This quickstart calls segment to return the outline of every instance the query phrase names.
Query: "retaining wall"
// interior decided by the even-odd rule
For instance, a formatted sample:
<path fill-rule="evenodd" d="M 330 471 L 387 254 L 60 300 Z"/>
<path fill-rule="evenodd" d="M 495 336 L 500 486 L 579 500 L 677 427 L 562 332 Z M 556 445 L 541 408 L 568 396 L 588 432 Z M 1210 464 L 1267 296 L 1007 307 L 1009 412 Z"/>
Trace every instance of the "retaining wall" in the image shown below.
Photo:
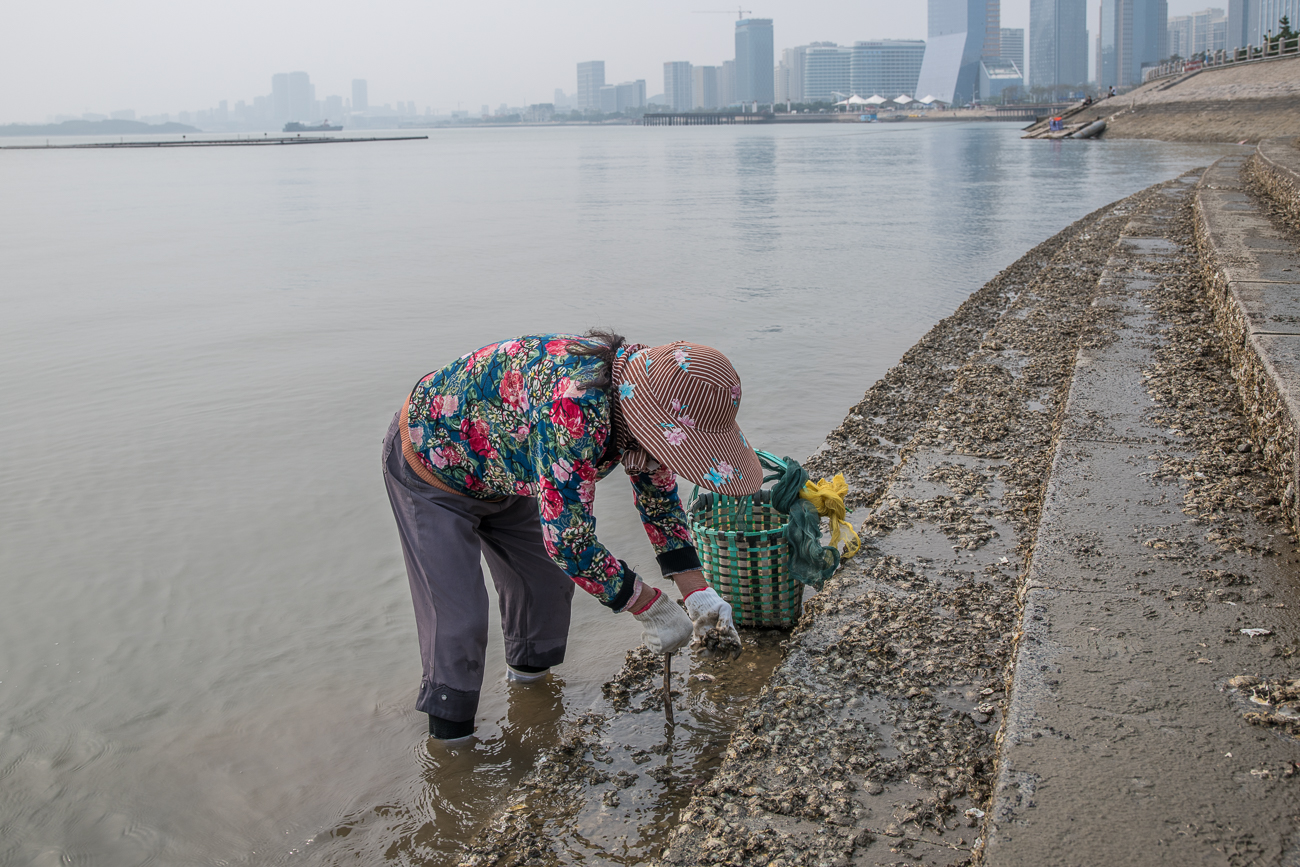
<path fill-rule="evenodd" d="M 1300 259 L 1293 234 L 1271 221 L 1263 209 L 1271 203 L 1281 214 L 1300 215 L 1300 177 L 1294 170 L 1300 154 L 1290 142 L 1271 141 L 1261 146 L 1253 157 L 1229 157 L 1219 161 L 1203 176 L 1196 198 L 1196 234 L 1216 320 L 1231 360 L 1231 367 L 1266 460 L 1275 475 L 1278 493 L 1293 529 L 1300 528 L 1300 479 L 1297 475 L 1300 419 Z M 1253 198 L 1247 184 L 1255 177 L 1267 201 Z"/>

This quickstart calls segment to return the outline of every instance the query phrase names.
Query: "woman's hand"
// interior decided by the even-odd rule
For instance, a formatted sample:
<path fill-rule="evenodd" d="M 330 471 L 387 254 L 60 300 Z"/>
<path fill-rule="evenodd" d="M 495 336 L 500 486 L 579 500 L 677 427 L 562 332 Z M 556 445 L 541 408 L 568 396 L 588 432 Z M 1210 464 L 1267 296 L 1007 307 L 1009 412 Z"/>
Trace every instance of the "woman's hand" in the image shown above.
<path fill-rule="evenodd" d="M 693 624 L 693 634 L 698 639 L 704 639 L 709 631 L 716 630 L 716 639 L 734 641 L 738 646 L 741 642 L 733 620 L 731 606 L 711 588 L 706 587 L 690 593 L 685 599 L 685 608 Z"/>
<path fill-rule="evenodd" d="M 685 646 L 691 639 L 693 626 L 691 621 L 676 602 L 656 589 L 650 589 L 652 600 L 645 608 L 634 608 L 633 616 L 643 626 L 643 641 L 650 650 L 657 654 L 672 653 Z"/>

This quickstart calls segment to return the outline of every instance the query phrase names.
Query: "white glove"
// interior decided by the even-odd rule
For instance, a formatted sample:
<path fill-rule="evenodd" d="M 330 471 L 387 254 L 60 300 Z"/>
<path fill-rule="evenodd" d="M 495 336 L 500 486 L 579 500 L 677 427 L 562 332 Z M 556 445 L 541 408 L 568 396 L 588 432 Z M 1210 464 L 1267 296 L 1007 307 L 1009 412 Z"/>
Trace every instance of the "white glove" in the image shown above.
<path fill-rule="evenodd" d="M 657 654 L 672 653 L 685 646 L 692 638 L 692 622 L 677 604 L 666 595 L 656 589 L 656 596 L 652 604 L 640 613 L 632 616 L 643 625 L 643 641 L 650 650 Z"/>
<path fill-rule="evenodd" d="M 718 638 L 730 637 L 739 645 L 740 639 L 733 620 L 731 607 L 712 587 L 691 592 L 685 599 L 686 612 L 693 623 L 693 633 L 696 638 L 703 639 L 709 630 L 716 629 Z"/>

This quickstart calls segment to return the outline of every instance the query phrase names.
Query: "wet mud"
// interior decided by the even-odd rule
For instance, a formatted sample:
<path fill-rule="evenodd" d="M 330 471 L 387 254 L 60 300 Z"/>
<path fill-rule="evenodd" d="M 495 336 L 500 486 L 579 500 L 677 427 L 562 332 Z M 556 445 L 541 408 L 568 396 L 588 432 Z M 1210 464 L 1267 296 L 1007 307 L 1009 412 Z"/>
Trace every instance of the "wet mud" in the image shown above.
<path fill-rule="evenodd" d="M 475 838 L 460 863 L 473 866 L 645 860 L 661 855 L 669 863 L 832 864 L 855 852 L 932 848 L 937 864 L 963 860 L 975 840 L 992 781 L 992 758 L 1015 619 L 1014 585 L 1018 567 L 1014 528 L 1032 526 L 1047 467 L 1053 424 L 1098 276 L 1127 216 L 1109 205 L 1026 253 L 936 326 L 869 390 L 805 465 L 813 476 L 844 473 L 850 485 L 849 504 L 864 527 L 867 548 L 806 603 L 805 616 L 783 650 L 781 633 L 767 633 L 761 697 L 734 701 L 709 749 L 713 754 L 683 757 L 668 745 L 659 695 L 660 661 L 644 651 L 630 653 L 626 667 L 605 689 L 609 708 L 580 719 L 499 816 Z M 926 497 L 881 500 L 892 475 L 917 448 L 978 451 L 988 442 L 1020 443 L 1016 461 L 1003 455 L 974 466 L 936 466 L 925 472 Z M 871 541 L 896 530 L 931 544 L 935 560 L 959 550 L 979 566 L 934 572 L 883 554 Z M 725 661 L 693 660 L 681 679 L 729 675 Z M 1014 543 L 1009 552 L 987 550 L 994 539 Z M 786 661 L 770 683 L 765 679 L 785 651 Z M 647 769 L 626 761 L 648 751 Z M 591 828 L 601 828 L 603 842 L 594 846 Z M 753 664 L 753 646 L 738 663 Z M 678 710 L 679 726 L 695 714 Z"/>
<path fill-rule="evenodd" d="M 744 630 L 742 656 L 732 652 L 707 655 L 703 648 L 680 652 L 673 659 L 671 684 L 674 724 L 665 721 L 662 656 L 640 647 L 628 652 L 622 671 L 602 687 L 603 699 L 587 713 L 566 725 L 555 748 L 546 752 L 500 812 L 471 842 L 458 862 L 464 865 L 642 864 L 657 856 L 667 833 L 676 826 L 681 809 L 716 770 L 740 714 L 763 687 L 781 657 L 787 634 L 776 630 Z"/>
<path fill-rule="evenodd" d="M 806 465 L 812 475 L 846 474 L 865 548 L 807 602 L 793 634 L 765 633 L 761 670 L 776 667 L 767 683 L 723 712 L 706 688 L 737 663 L 696 658 L 675 683 L 680 729 L 715 722 L 707 747 L 682 753 L 662 717 L 661 661 L 645 651 L 630 653 L 624 671 L 606 687 L 607 709 L 579 721 L 498 819 L 473 842 L 462 865 L 532 865 L 583 862 L 766 865 L 960 865 L 978 863 L 996 775 L 996 761 L 1021 613 L 1019 601 L 1079 347 L 1106 346 L 1114 337 L 1115 311 L 1096 301 L 1100 282 L 1128 222 L 1181 196 L 1171 235 L 1183 252 L 1168 263 L 1153 299 L 1165 341 L 1146 377 L 1155 423 L 1184 435 L 1187 448 L 1158 456 L 1149 473 L 1189 481 L 1182 509 L 1205 525 L 1206 539 L 1225 551 L 1247 552 L 1253 543 L 1240 527 L 1245 518 L 1285 527 L 1277 481 L 1257 447 L 1206 297 L 1206 280 L 1195 253 L 1189 179 L 1151 188 L 1088 216 L 1023 257 L 937 326 L 870 390 Z M 1300 682 L 1285 679 L 1228 684 L 1248 721 L 1294 737 L 1300 710 Z M 1238 593 L 1234 576 L 1210 570 L 1171 592 L 1170 604 L 1197 605 Z M 1079 538 L 1076 548 L 1105 556 L 1097 539 Z M 1295 648 L 1279 642 L 1275 652 L 1289 658 Z M 1173 543 L 1152 536 L 1149 548 Z"/>

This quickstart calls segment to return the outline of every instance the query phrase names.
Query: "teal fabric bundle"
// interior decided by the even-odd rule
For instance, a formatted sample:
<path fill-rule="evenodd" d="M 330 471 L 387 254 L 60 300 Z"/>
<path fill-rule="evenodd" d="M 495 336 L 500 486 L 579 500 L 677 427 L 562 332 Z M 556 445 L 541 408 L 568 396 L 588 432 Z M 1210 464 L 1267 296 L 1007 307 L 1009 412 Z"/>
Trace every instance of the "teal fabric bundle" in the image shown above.
<path fill-rule="evenodd" d="M 809 479 L 808 474 L 797 461 L 788 456 L 779 460 L 764 460 L 766 453 L 759 452 L 760 459 L 773 473 L 765 477 L 764 481 L 776 481 L 772 491 L 772 504 L 779 511 L 791 517 L 786 532 L 790 555 L 790 570 L 793 577 L 804 584 L 820 589 L 840 565 L 841 556 L 837 547 L 821 545 L 821 518 L 815 506 L 800 495 Z"/>

